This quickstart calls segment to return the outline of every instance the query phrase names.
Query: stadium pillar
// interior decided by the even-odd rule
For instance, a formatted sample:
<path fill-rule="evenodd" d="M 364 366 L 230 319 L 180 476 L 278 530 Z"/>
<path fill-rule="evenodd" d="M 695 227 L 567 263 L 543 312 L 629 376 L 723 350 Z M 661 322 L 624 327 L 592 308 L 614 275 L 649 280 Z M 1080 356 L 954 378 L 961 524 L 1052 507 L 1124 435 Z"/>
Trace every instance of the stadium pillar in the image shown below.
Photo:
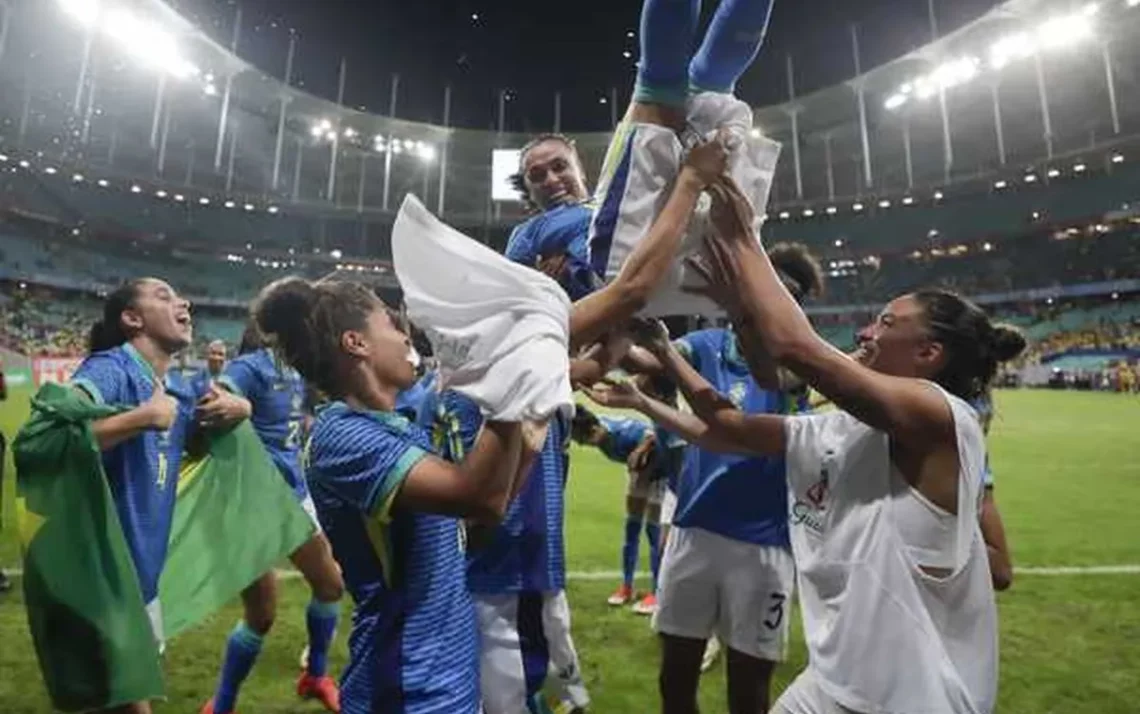
<path fill-rule="evenodd" d="M 166 80 L 166 73 L 160 73 L 157 82 L 156 95 L 153 107 L 150 138 L 149 144 L 151 149 L 157 149 L 158 135 L 160 127 L 160 119 L 163 108 L 165 98 Z"/>
<path fill-rule="evenodd" d="M 990 84 L 993 109 L 993 114 L 996 138 L 1000 164 L 1005 166 L 1007 159 L 1002 119 L 999 89 L 999 80 L 996 76 Z"/>
<path fill-rule="evenodd" d="M 364 196 L 366 181 L 368 160 L 369 156 L 367 151 L 361 151 L 360 168 L 358 182 L 358 187 L 357 204 L 356 209 L 358 214 L 362 214 L 364 207 Z"/>
<path fill-rule="evenodd" d="M 1114 134 L 1119 135 L 1121 130 L 1114 75 L 1111 52 L 1111 40 L 1106 38 L 1102 46 L 1102 52 L 1105 74 L 1105 79 Z M 2 42 L 0 42 L 0 54 L 2 54 Z"/>
<path fill-rule="evenodd" d="M 789 99 L 789 103 L 787 111 L 790 115 L 792 127 L 793 153 L 796 191 L 797 199 L 803 200 L 803 187 L 798 118 L 801 108 L 795 104 L 796 98 L 794 79 L 794 67 L 792 57 L 789 53 L 786 57 L 786 69 Z"/>
<path fill-rule="evenodd" d="M 389 131 L 385 159 L 382 204 L 383 211 L 388 211 L 390 203 L 391 173 L 394 142 L 394 133 L 391 128 L 395 117 L 397 107 L 399 83 L 399 74 L 393 74 L 391 88 L 389 110 Z"/>
<path fill-rule="evenodd" d="M 20 121 L 18 127 L 18 147 L 23 148 L 30 117 L 31 89 L 30 65 L 25 69 L 24 84 L 24 93 Z"/>
<path fill-rule="evenodd" d="M 303 155 L 303 141 L 299 136 L 296 141 L 297 148 L 294 168 L 291 199 L 294 204 L 299 200 L 300 190 L 300 184 Z"/>
<path fill-rule="evenodd" d="M 339 154 L 339 144 L 341 125 L 340 113 L 343 105 L 347 70 L 347 60 L 343 56 L 340 65 L 338 81 L 337 106 L 338 115 L 335 124 L 335 133 L 332 141 L 326 191 L 326 199 L 331 203 L 336 204 L 336 188 L 337 166 Z"/>
<path fill-rule="evenodd" d="M 168 110 L 163 116 L 161 136 L 158 151 L 156 168 L 156 172 L 159 177 L 163 177 L 164 173 L 170 126 L 171 114 Z M 227 183 L 227 191 L 230 189 Z"/>
<path fill-rule="evenodd" d="M 610 108 L 610 125 L 612 128 L 616 128 L 618 121 L 617 107 L 618 101 L 618 93 L 616 87 L 611 87 L 609 100 Z"/>
<path fill-rule="evenodd" d="M 944 168 L 944 181 L 949 183 L 953 166 L 953 148 L 950 128 L 949 109 L 945 89 L 940 82 L 939 91 L 939 104 L 942 129 Z M 928 0 L 928 12 L 932 43 L 937 41 L 939 36 L 935 6 L 935 0 Z"/>
<path fill-rule="evenodd" d="M 1043 137 L 1046 145 L 1047 157 L 1052 159 L 1054 155 L 1053 135 L 1052 131 L 1051 120 L 1047 90 L 1045 82 L 1043 66 L 1039 54 L 1035 53 L 1033 55 L 1035 67 L 1039 100 L 1042 114 L 1043 128 Z"/>
<path fill-rule="evenodd" d="M 96 56 L 92 62 L 92 67 L 88 84 L 87 98 L 81 132 L 81 144 L 88 145 L 90 138 L 90 133 L 94 110 L 94 104 L 97 88 L 97 80 L 98 60 Z"/>
<path fill-rule="evenodd" d="M 857 105 L 859 116 L 863 164 L 863 177 L 866 188 L 870 189 L 873 185 L 873 178 L 869 142 L 865 94 L 865 85 L 861 70 L 861 61 L 857 27 L 853 23 L 850 28 L 855 68 L 854 86 L 856 91 Z"/>
<path fill-rule="evenodd" d="M 223 150 L 233 83 L 233 71 L 227 71 L 226 84 L 220 113 L 215 147 L 214 166 L 215 171 L 220 170 L 221 166 Z M 239 42 L 242 19 L 242 10 L 239 4 L 236 10 L 235 21 L 231 45 L 231 51 L 236 55 Z"/>
<path fill-rule="evenodd" d="M 450 139 L 449 133 L 443 143 L 439 168 L 439 180 L 437 202 L 437 215 L 442 218 L 444 214 L 445 208 L 446 180 L 447 176 Z M 449 127 L 451 106 L 451 88 L 448 84 L 444 91 L 443 127 Z"/>
<path fill-rule="evenodd" d="M 7 0 L 0 0 L 0 61 L 2 61 L 5 52 L 9 31 L 11 8 Z"/>
<path fill-rule="evenodd" d="M 286 111 L 291 98 L 286 92 L 281 98 L 278 120 L 273 167 L 271 181 L 271 191 L 277 191 L 280 184 L 280 171 L 282 159 L 285 129 Z M 296 35 L 291 32 L 288 48 L 284 81 L 284 86 L 288 89 L 291 83 L 291 77 L 296 45 Z"/>
<path fill-rule="evenodd" d="M 237 126 L 235 126 L 233 131 L 230 132 L 229 153 L 226 178 L 226 192 L 229 193 L 232 189 L 234 174 L 234 170 L 237 146 Z"/>
<path fill-rule="evenodd" d="M 829 131 L 824 137 L 824 142 L 826 166 L 826 177 L 829 200 L 834 201 L 835 197 L 835 184 L 834 167 L 832 155 L 832 135 Z"/>
<path fill-rule="evenodd" d="M 496 143 L 499 148 L 503 148 L 503 139 L 505 131 L 505 117 L 506 101 L 507 95 L 505 90 L 500 90 L 498 100 L 497 132 Z M 496 221 L 501 220 L 501 204 L 498 202 L 494 202 L 492 197 L 494 205 L 494 217 Z"/>
<path fill-rule="evenodd" d="M 84 88 L 87 81 L 87 76 L 93 49 L 98 23 L 91 23 L 87 29 L 85 34 L 83 50 L 73 103 L 73 114 L 78 114 L 80 110 Z"/>
<path fill-rule="evenodd" d="M 910 126 L 910 115 L 906 114 L 903 119 L 903 129 L 904 151 L 906 173 L 908 190 L 913 190 L 914 184 L 912 145 Z"/>
<path fill-rule="evenodd" d="M 553 131 L 557 133 L 561 132 L 562 97 L 560 90 L 554 94 L 554 114 Z"/>

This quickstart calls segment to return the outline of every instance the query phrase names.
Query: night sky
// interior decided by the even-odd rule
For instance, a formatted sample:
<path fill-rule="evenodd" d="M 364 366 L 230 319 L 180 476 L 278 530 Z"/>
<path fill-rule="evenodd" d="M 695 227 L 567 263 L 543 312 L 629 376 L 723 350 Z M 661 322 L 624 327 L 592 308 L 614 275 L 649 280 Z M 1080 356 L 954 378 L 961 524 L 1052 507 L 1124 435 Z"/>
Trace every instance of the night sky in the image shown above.
<path fill-rule="evenodd" d="M 387 114 L 393 72 L 401 75 L 396 116 L 412 120 L 441 121 L 444 85 L 453 86 L 452 124 L 475 128 L 495 127 L 499 89 L 508 89 L 507 130 L 536 131 L 551 128 L 555 89 L 563 91 L 563 129 L 573 131 L 605 130 L 610 122 L 610 106 L 601 102 L 616 87 L 623 108 L 634 80 L 640 0 L 581 0 L 571 3 L 513 0 L 240 0 L 171 0 L 172 4 L 228 46 L 238 3 L 244 12 L 239 54 L 274 76 L 283 77 L 289 32 L 295 30 L 299 39 L 293 84 L 315 94 L 335 99 L 340 58 L 348 59 L 345 104 Z M 926 0 L 776 0 L 767 40 L 757 62 L 741 82 L 738 95 L 758 106 L 786 100 L 785 56 L 790 53 L 795 61 L 797 92 L 803 94 L 850 78 L 854 71 L 848 25 L 859 23 L 864 69 L 879 65 L 927 42 L 930 37 Z M 993 7 L 995 0 L 936 0 L 939 30 L 946 33 Z M 717 3 L 705 0 L 706 20 Z"/>

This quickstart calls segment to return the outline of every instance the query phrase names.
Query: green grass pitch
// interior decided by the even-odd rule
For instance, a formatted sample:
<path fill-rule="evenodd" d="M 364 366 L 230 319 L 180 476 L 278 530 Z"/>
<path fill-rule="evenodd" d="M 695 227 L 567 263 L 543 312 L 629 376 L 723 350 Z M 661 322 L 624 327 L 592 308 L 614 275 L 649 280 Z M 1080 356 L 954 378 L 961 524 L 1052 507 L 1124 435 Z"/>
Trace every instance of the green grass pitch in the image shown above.
<path fill-rule="evenodd" d="M 1140 703 L 1140 572 L 1051 574 L 1031 570 L 1060 566 L 1140 565 L 1140 398 L 1112 395 L 1027 391 L 1001 393 L 990 446 L 999 500 L 1019 571 L 1012 589 L 999 596 L 1001 640 L 1000 712 L 1015 714 L 1135 714 Z M 646 713 L 658 709 L 656 691 L 657 645 L 646 619 L 605 606 L 615 581 L 577 577 L 569 585 L 576 641 L 597 713 Z M 575 452 L 568 495 L 567 540 L 569 569 L 577 573 L 612 571 L 618 568 L 625 477 L 620 468 L 592 452 Z M 304 638 L 303 608 L 308 596 L 303 585 L 293 580 L 284 586 L 276 627 L 244 691 L 238 710 L 254 714 L 320 711 L 316 705 L 296 701 L 291 691 Z M 224 638 L 240 614 L 233 606 L 169 645 L 165 663 L 170 699 L 155 710 L 180 714 L 195 712 L 212 693 Z M 49 711 L 28 635 L 18 587 L 0 600 L 0 711 L 18 714 Z M 9 463 L 4 496 L 7 529 L 0 537 L 0 566 L 19 567 L 12 527 L 12 471 Z M 701 702 L 706 712 L 725 712 L 723 663 L 702 679 Z M 806 654 L 797 626 L 787 662 L 777 670 L 777 691 L 803 666 Z M 0 426 L 11 437 L 26 408 L 26 394 L 17 394 L 0 409 Z M 345 657 L 346 617 L 334 648 L 333 667 L 338 670 Z"/>

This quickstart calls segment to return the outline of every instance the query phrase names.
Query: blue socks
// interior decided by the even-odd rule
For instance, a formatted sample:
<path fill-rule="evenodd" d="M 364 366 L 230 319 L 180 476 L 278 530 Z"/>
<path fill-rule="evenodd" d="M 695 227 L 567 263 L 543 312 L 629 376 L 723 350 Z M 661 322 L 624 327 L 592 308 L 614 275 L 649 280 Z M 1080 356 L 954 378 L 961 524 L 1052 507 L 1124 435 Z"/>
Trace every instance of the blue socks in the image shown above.
<path fill-rule="evenodd" d="M 234 710 L 240 688 L 253 666 L 261 650 L 263 638 L 252 630 L 243 620 L 232 631 L 227 641 L 220 678 L 214 700 L 214 711 L 218 714 L 227 714 Z"/>
<path fill-rule="evenodd" d="M 729 93 L 734 91 L 736 83 L 753 62 L 759 51 L 764 39 L 772 7 L 773 0 L 721 0 L 701 46 L 692 59 L 689 69 L 689 81 L 694 91 L 707 91 Z"/>
<path fill-rule="evenodd" d="M 637 563 L 639 556 L 639 544 L 642 521 L 641 517 L 627 516 L 625 524 L 622 552 L 622 564 L 623 584 L 632 587 L 634 580 Z"/>
<path fill-rule="evenodd" d="M 687 102 L 689 81 L 688 60 L 699 20 L 700 0 L 644 0 L 641 17 L 640 30 L 641 55 L 633 97 L 635 102 L 661 104 L 683 108 Z"/>
<path fill-rule="evenodd" d="M 660 545 L 660 527 L 658 523 L 650 522 L 645 522 L 645 535 L 649 546 L 650 556 L 650 564 L 652 575 L 652 592 L 656 593 L 661 557 L 659 543 Z"/>
<path fill-rule="evenodd" d="M 314 599 L 307 605 L 306 616 L 306 622 L 309 639 L 309 655 L 308 672 L 311 676 L 318 677 L 325 676 L 327 672 L 327 665 L 328 653 L 334 634 L 339 614 L 339 606 L 338 602 L 326 603 Z"/>

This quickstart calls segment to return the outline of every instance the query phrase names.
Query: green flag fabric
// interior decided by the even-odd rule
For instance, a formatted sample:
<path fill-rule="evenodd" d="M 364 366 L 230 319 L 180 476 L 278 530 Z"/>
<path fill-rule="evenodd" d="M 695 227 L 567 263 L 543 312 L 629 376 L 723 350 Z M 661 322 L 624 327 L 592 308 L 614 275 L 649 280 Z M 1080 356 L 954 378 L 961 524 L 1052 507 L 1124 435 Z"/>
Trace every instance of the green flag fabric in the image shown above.
<path fill-rule="evenodd" d="M 17 478 L 17 516 L 24 561 L 23 585 L 29 624 L 43 678 L 54 707 L 63 712 L 87 711 L 162 697 L 163 683 L 154 635 L 144 606 L 137 576 L 104 474 L 99 450 L 89 424 L 123 410 L 94 404 L 67 387 L 48 383 L 32 398 L 32 417 L 16 437 L 13 447 Z"/>
<path fill-rule="evenodd" d="M 106 481 L 99 450 L 91 430 L 91 422 L 120 412 L 121 408 L 95 405 L 71 387 L 47 384 L 32 399 L 32 416 L 14 441 L 17 476 L 17 512 L 24 559 L 24 588 L 30 628 L 48 693 L 56 710 L 67 712 L 85 711 L 163 697 L 164 691 L 157 642 L 141 596 L 137 577 Z M 228 432 L 212 436 L 205 457 L 186 463 L 181 471 L 168 555 L 159 587 L 164 637 L 172 637 L 202 620 L 308 540 L 316 530 L 247 422 Z"/>
<path fill-rule="evenodd" d="M 249 422 L 244 423 L 212 439 L 208 455 L 202 460 L 184 464 L 179 475 L 177 502 L 170 539 L 170 548 L 159 585 L 165 637 L 173 637 L 225 604 L 262 574 L 270 570 L 314 535 L 315 527 L 280 474 Z"/>

